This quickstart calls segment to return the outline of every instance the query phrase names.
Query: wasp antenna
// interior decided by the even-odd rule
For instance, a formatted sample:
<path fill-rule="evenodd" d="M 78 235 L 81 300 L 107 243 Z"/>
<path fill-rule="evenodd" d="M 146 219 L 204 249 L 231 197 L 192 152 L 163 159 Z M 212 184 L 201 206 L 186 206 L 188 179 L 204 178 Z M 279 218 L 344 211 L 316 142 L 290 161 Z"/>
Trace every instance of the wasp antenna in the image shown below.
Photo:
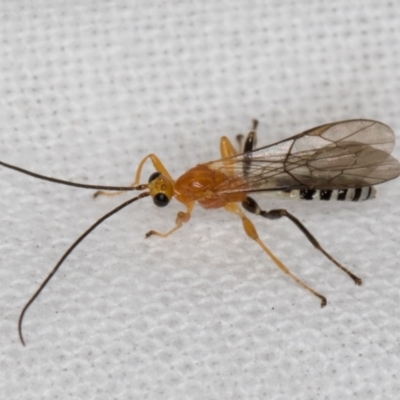
<path fill-rule="evenodd" d="M 68 249 L 57 263 L 53 269 L 42 283 L 23 308 L 20 314 L 18 322 L 18 331 L 20 340 L 23 346 L 25 346 L 25 343 L 22 332 L 22 324 L 24 316 L 27 310 L 30 306 L 40 294 L 45 287 L 69 255 L 85 237 L 104 221 L 125 207 L 138 200 L 145 197 L 149 196 L 151 194 L 148 192 L 144 192 L 133 198 L 123 203 L 111 211 L 106 214 L 98 220 L 92 225 L 82 234 L 78 237 Z"/>
<path fill-rule="evenodd" d="M 111 193 L 108 192 L 109 189 L 105 189 L 107 190 L 100 190 L 96 191 L 93 195 L 94 198 L 96 198 L 101 195 L 112 196 L 118 195 L 122 193 L 120 192 L 124 192 L 124 190 L 120 190 L 114 191 Z M 137 185 L 134 185 L 130 186 L 131 190 L 140 190 L 138 191 L 144 190 L 149 188 L 149 185 L 147 184 L 141 184 Z"/>
<path fill-rule="evenodd" d="M 0 165 L 2 166 L 36 178 L 60 184 L 82 188 L 88 189 L 92 189 L 112 191 L 125 191 L 140 190 L 144 190 L 144 188 L 137 188 L 143 185 L 133 186 L 115 186 L 93 185 L 72 182 L 50 177 L 32 172 L 16 166 L 0 161 Z"/>

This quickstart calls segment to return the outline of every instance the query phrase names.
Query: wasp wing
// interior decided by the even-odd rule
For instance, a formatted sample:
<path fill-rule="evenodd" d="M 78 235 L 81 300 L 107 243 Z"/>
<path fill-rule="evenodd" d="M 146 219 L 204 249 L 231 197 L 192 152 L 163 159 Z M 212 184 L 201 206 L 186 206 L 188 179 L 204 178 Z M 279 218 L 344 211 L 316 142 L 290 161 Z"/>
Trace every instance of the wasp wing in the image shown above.
<path fill-rule="evenodd" d="M 375 185 L 396 178 L 400 173 L 400 166 L 398 161 L 390 155 L 394 145 L 395 137 L 390 127 L 377 121 L 360 119 L 343 121 L 320 126 L 274 144 L 228 158 L 204 164 L 212 170 L 221 170 L 233 178 L 232 185 L 228 185 L 223 188 L 222 192 L 251 192 L 273 190 L 311 189 L 341 189 L 356 188 Z"/>

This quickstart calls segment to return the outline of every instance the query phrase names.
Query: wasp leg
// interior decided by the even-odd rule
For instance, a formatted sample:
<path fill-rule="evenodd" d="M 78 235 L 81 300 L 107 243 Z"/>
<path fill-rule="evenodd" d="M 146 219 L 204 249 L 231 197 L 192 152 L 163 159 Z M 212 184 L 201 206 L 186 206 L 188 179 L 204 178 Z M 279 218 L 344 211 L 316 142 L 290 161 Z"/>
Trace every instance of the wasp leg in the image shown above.
<path fill-rule="evenodd" d="M 226 210 L 236 214 L 242 219 L 243 227 L 247 235 L 257 243 L 272 260 L 280 270 L 289 276 L 301 286 L 308 291 L 321 300 L 321 307 L 324 307 L 327 303 L 326 298 L 314 290 L 303 282 L 288 269 L 269 249 L 263 242 L 259 239 L 258 234 L 253 224 L 244 214 L 240 209 L 237 204 L 233 203 L 228 203 L 225 207 Z"/>
<path fill-rule="evenodd" d="M 244 144 L 243 151 L 244 156 L 243 163 L 243 173 L 245 177 L 247 177 L 250 171 L 252 160 L 251 153 L 254 148 L 256 145 L 256 130 L 258 125 L 258 121 L 257 120 L 253 120 L 253 125 L 252 129 L 248 134 L 246 140 Z"/>
<path fill-rule="evenodd" d="M 248 134 L 243 148 L 243 153 L 251 152 L 255 147 L 256 145 L 257 137 L 256 132 L 258 125 L 258 120 L 253 120 L 253 124 L 252 129 Z"/>
<path fill-rule="evenodd" d="M 248 196 L 245 201 L 241 203 L 245 209 L 250 212 L 254 214 L 262 216 L 269 219 L 278 219 L 282 217 L 286 217 L 292 221 L 303 233 L 306 237 L 312 244 L 315 248 L 322 252 L 325 256 L 339 268 L 352 278 L 356 285 L 362 285 L 362 280 L 342 265 L 337 261 L 328 253 L 323 249 L 319 243 L 315 238 L 298 219 L 291 214 L 287 211 L 283 209 L 279 209 L 268 211 L 261 210 L 255 200 Z"/>
<path fill-rule="evenodd" d="M 238 149 L 237 153 L 242 153 L 251 152 L 254 148 L 256 144 L 256 130 L 258 125 L 258 121 L 257 120 L 253 120 L 252 129 L 249 133 L 246 138 L 246 140 L 243 145 L 244 138 L 244 134 L 237 134 L 236 136 L 236 140 L 238 144 Z"/>
<path fill-rule="evenodd" d="M 242 148 L 241 143 L 242 143 L 243 135 L 238 134 L 236 138 L 239 144 L 239 151 L 235 149 L 229 139 L 225 136 L 221 137 L 220 144 L 220 152 L 222 159 L 228 159 L 224 161 L 225 167 L 225 172 L 231 176 L 235 174 L 235 172 L 233 169 L 233 165 L 230 161 L 229 158 L 236 155 L 240 152 Z M 252 129 L 247 136 L 243 149 L 243 153 L 251 152 L 256 142 L 256 129 L 258 124 L 258 120 L 253 120 L 253 125 Z M 251 156 L 246 157 L 245 155 L 243 171 L 246 176 L 250 170 L 251 160 Z"/>
<path fill-rule="evenodd" d="M 238 154 L 237 151 L 227 137 L 223 136 L 220 140 L 220 153 L 222 158 L 224 162 L 224 165 L 225 173 L 230 176 L 233 176 L 234 174 L 233 164 L 230 162 L 229 158 Z"/>
<path fill-rule="evenodd" d="M 135 179 L 130 186 L 135 186 L 139 184 L 140 179 L 143 166 L 146 161 L 150 159 L 152 163 L 156 170 L 156 171 L 160 172 L 167 177 L 172 181 L 173 181 L 170 175 L 162 163 L 157 156 L 153 154 L 150 154 L 145 157 L 142 160 L 139 164 L 135 177 Z M 125 192 L 121 191 L 113 192 L 101 191 L 96 191 L 93 195 L 94 199 L 100 195 L 111 196 L 119 195 Z"/>
<path fill-rule="evenodd" d="M 230 157 L 238 154 L 237 150 L 234 147 L 230 141 L 227 137 L 223 136 L 220 140 L 220 153 L 222 158 L 228 158 Z"/>
<path fill-rule="evenodd" d="M 193 203 L 186 204 L 187 211 L 185 212 L 178 212 L 175 222 L 175 227 L 165 233 L 162 233 L 152 230 L 146 233 L 146 238 L 147 238 L 154 235 L 157 236 L 164 238 L 168 237 L 170 235 L 182 227 L 184 223 L 188 222 L 190 219 L 192 210 L 193 210 L 195 202 L 191 202 Z"/>
<path fill-rule="evenodd" d="M 235 138 L 237 142 L 238 148 L 237 153 L 243 153 L 244 145 L 243 147 L 244 135 L 242 134 L 237 134 Z"/>
<path fill-rule="evenodd" d="M 123 193 L 127 193 L 124 191 L 119 191 L 109 192 L 101 190 L 97 191 L 93 194 L 94 199 L 95 198 L 97 198 L 99 196 L 108 196 L 110 197 L 119 195 Z M 132 184 L 128 186 L 133 186 Z"/>

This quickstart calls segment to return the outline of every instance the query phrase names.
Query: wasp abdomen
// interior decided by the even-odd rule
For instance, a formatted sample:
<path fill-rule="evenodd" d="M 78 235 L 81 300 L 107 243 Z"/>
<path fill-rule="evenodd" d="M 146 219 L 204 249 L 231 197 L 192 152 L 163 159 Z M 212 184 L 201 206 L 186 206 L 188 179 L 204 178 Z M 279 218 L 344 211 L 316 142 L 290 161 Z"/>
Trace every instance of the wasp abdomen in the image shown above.
<path fill-rule="evenodd" d="M 369 186 L 367 187 L 358 188 L 340 189 L 320 189 L 314 189 L 292 190 L 290 192 L 290 197 L 294 198 L 298 198 L 302 200 L 319 200 L 328 201 L 332 200 L 343 201 L 362 201 L 374 198 L 376 192 L 375 187 Z"/>

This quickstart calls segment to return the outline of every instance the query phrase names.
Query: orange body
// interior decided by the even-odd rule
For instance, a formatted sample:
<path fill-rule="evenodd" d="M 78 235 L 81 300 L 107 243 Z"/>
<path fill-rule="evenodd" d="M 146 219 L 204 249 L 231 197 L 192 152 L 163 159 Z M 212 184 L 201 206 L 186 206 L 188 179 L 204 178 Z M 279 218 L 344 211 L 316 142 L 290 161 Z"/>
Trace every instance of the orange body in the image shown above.
<path fill-rule="evenodd" d="M 394 133 L 389 127 L 376 121 L 366 120 L 353 120 L 324 125 L 307 131 L 267 147 L 255 150 L 257 121 L 253 120 L 253 129 L 249 133 L 245 142 L 238 151 L 226 137 L 222 137 L 220 143 L 221 160 L 198 165 L 185 173 L 175 182 L 156 154 L 149 154 L 139 162 L 134 181 L 129 187 L 117 186 L 91 185 L 67 181 L 41 175 L 1 161 L 0 165 L 36 178 L 65 185 L 97 190 L 93 197 L 101 195 L 112 196 L 126 191 L 135 190 L 142 191 L 139 195 L 128 200 L 101 217 L 73 242 L 22 309 L 18 322 L 18 331 L 21 343 L 25 345 L 22 333 L 22 321 L 27 310 L 40 294 L 68 256 L 98 225 L 125 207 L 142 198 L 151 197 L 156 207 L 166 207 L 174 197 L 185 206 L 186 210 L 177 212 L 174 227 L 165 233 L 151 230 L 146 233 L 146 237 L 155 236 L 166 238 L 179 229 L 190 220 L 196 201 L 205 209 L 223 208 L 241 219 L 243 228 L 248 237 L 255 241 L 272 260 L 280 270 L 319 299 L 323 308 L 326 304 L 326 298 L 314 290 L 295 275 L 277 258 L 261 240 L 253 224 L 242 211 L 238 203 L 242 203 L 243 208 L 253 214 L 269 219 L 288 218 L 299 228 L 313 246 L 320 251 L 341 270 L 350 276 L 357 285 L 361 285 L 363 281 L 338 262 L 320 246 L 318 242 L 300 221 L 284 209 L 262 210 L 255 201 L 246 194 L 258 191 L 276 191 L 283 187 L 308 190 L 323 189 L 329 192 L 343 188 L 356 188 L 384 182 L 400 175 L 400 164 L 390 155 L 394 142 Z M 140 184 L 142 169 L 147 160 L 151 161 L 155 170 L 150 176 L 147 183 Z"/>
<path fill-rule="evenodd" d="M 204 209 L 213 209 L 223 207 L 229 203 L 243 202 L 246 198 L 246 193 L 242 192 L 229 193 L 229 189 L 239 185 L 243 188 L 243 181 L 238 177 L 231 177 L 223 172 L 211 169 L 204 165 L 199 165 L 189 170 L 177 179 L 174 185 L 174 197 L 179 201 L 185 204 L 197 201 Z"/>

